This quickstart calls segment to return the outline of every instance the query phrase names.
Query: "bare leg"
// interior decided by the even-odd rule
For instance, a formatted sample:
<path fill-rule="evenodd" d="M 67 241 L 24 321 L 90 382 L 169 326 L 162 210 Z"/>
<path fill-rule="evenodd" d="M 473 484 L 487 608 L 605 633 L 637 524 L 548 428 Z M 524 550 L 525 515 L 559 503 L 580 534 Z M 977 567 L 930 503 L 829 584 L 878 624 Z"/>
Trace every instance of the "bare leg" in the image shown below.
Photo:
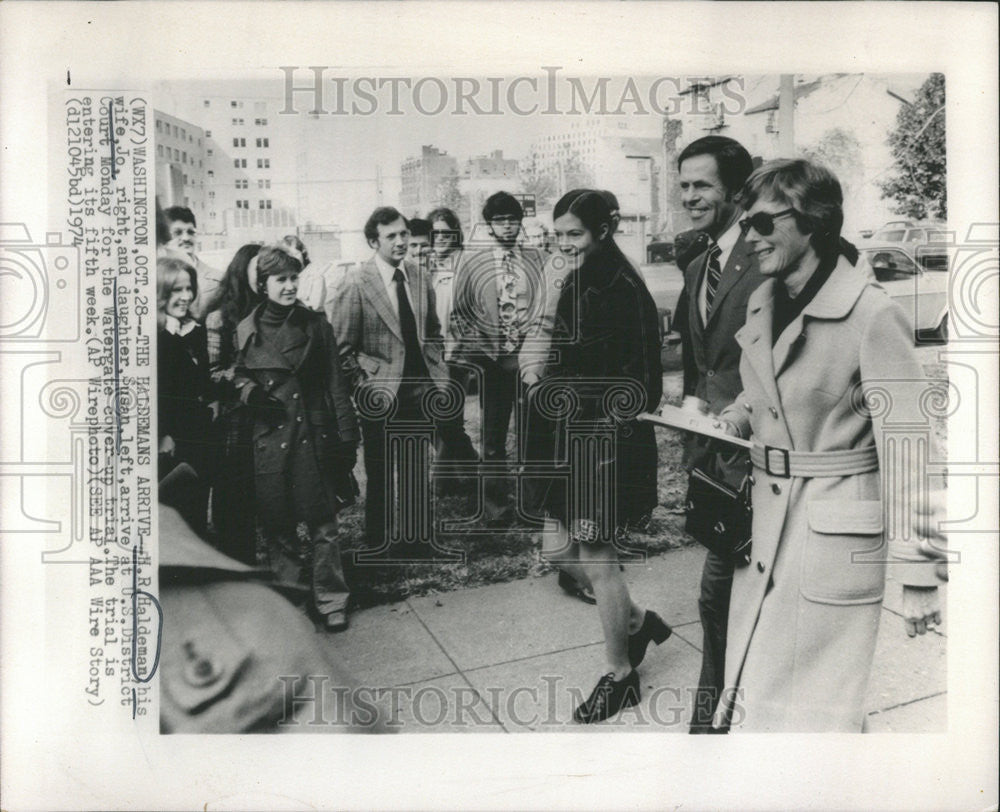
<path fill-rule="evenodd" d="M 598 543 L 581 543 L 578 548 L 582 567 L 593 587 L 604 633 L 608 672 L 613 672 L 619 681 L 632 670 L 628 657 L 628 636 L 630 632 L 630 621 L 635 613 L 640 611 L 631 600 L 624 578 L 618 566 L 617 554 L 610 545 Z"/>

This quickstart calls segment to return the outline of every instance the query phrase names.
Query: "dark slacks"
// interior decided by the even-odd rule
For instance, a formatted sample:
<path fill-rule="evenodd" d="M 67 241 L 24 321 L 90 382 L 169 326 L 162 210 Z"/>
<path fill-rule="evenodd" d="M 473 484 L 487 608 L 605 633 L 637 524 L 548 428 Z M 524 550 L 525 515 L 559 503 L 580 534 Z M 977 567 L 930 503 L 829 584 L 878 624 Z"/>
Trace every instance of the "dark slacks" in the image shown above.
<path fill-rule="evenodd" d="M 424 414 L 421 405 L 422 396 L 431 383 L 402 383 L 397 393 L 397 408 L 391 416 L 376 418 L 362 416 L 363 455 L 367 480 L 366 484 L 365 507 L 366 539 L 370 552 L 379 551 L 386 554 L 378 558 L 410 557 L 422 547 L 424 552 L 431 541 L 430 532 L 420 533 L 420 527 L 429 528 L 429 516 L 424 516 L 421 496 L 429 480 L 429 457 L 422 456 L 422 446 L 419 442 L 408 445 L 401 463 L 389 468 L 386 461 L 389 452 L 388 437 L 401 427 L 413 437 L 418 436 L 419 425 L 425 423 L 433 430 L 434 426 Z M 388 550 L 391 521 L 407 523 L 405 535 L 411 538 L 410 549 Z M 400 504 L 387 504 L 387 488 L 395 482 Z"/>
<path fill-rule="evenodd" d="M 690 733 L 707 733 L 726 732 L 712 728 L 712 718 L 724 685 L 725 654 L 730 597 L 734 567 L 731 561 L 709 551 L 706 556 L 700 585 L 699 612 L 703 629 L 702 663 L 698 687 L 696 692 Z"/>

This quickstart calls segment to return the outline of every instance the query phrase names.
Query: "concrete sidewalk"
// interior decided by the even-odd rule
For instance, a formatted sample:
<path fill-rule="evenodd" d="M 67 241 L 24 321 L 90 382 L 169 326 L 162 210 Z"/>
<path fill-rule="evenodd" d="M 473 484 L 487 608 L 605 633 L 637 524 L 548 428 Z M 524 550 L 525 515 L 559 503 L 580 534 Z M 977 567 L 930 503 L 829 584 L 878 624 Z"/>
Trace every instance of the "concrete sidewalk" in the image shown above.
<path fill-rule="evenodd" d="M 329 638 L 339 657 L 363 686 L 382 689 L 377 703 L 401 732 L 594 732 L 610 729 L 686 733 L 700 667 L 701 630 L 696 603 L 704 552 L 701 547 L 682 548 L 625 568 L 632 598 L 641 606 L 657 611 L 675 632 L 661 647 L 651 646 L 640 670 L 643 699 L 638 707 L 624 710 L 617 719 L 593 726 L 575 725 L 571 718 L 573 707 L 592 690 L 603 670 L 603 640 L 597 609 L 563 594 L 552 575 L 410 599 L 400 603 L 359 611 L 351 617 L 351 629 Z M 900 585 L 889 581 L 868 695 L 868 729 L 872 732 L 946 732 L 946 629 L 907 639 L 899 612 Z"/>

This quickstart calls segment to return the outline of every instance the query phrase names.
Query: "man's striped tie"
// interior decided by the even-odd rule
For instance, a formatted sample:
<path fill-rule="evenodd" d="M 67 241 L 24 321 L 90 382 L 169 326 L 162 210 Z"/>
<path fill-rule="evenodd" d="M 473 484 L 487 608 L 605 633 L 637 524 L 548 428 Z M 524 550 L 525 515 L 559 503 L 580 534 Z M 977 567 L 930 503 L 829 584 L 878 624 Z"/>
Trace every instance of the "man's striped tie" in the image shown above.
<path fill-rule="evenodd" d="M 710 313 L 715 295 L 720 281 L 722 272 L 719 260 L 722 252 L 720 247 L 716 244 L 713 244 L 709 251 L 706 281 L 706 314 Z"/>

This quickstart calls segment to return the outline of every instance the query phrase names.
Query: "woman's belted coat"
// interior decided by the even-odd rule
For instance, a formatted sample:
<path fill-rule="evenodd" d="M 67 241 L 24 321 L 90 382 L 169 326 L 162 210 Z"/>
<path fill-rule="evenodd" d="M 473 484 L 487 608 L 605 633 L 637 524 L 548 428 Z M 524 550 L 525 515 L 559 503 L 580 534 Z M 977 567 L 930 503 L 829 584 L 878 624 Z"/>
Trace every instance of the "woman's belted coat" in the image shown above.
<path fill-rule="evenodd" d="M 728 714 L 736 731 L 861 731 L 864 717 L 864 700 L 875 649 L 888 560 L 896 579 L 915 585 L 935 585 L 932 566 L 919 547 L 936 521 L 926 499 L 907 500 L 907 493 L 926 492 L 926 476 L 921 484 L 915 457 L 905 466 L 897 452 L 905 436 L 915 449 L 930 438 L 928 415 L 923 411 L 929 389 L 914 349 L 912 326 L 901 308 L 842 258 L 827 281 L 775 343 L 771 334 L 775 280 L 767 279 L 750 297 L 746 324 L 735 335 L 742 349 L 740 372 L 744 392 L 722 414 L 758 444 L 798 452 L 823 452 L 875 448 L 879 467 L 864 473 L 839 476 L 786 476 L 780 452 L 770 453 L 771 471 L 754 468 L 752 562 L 735 573 L 730 607 L 723 698 L 717 713 L 717 724 Z"/>

